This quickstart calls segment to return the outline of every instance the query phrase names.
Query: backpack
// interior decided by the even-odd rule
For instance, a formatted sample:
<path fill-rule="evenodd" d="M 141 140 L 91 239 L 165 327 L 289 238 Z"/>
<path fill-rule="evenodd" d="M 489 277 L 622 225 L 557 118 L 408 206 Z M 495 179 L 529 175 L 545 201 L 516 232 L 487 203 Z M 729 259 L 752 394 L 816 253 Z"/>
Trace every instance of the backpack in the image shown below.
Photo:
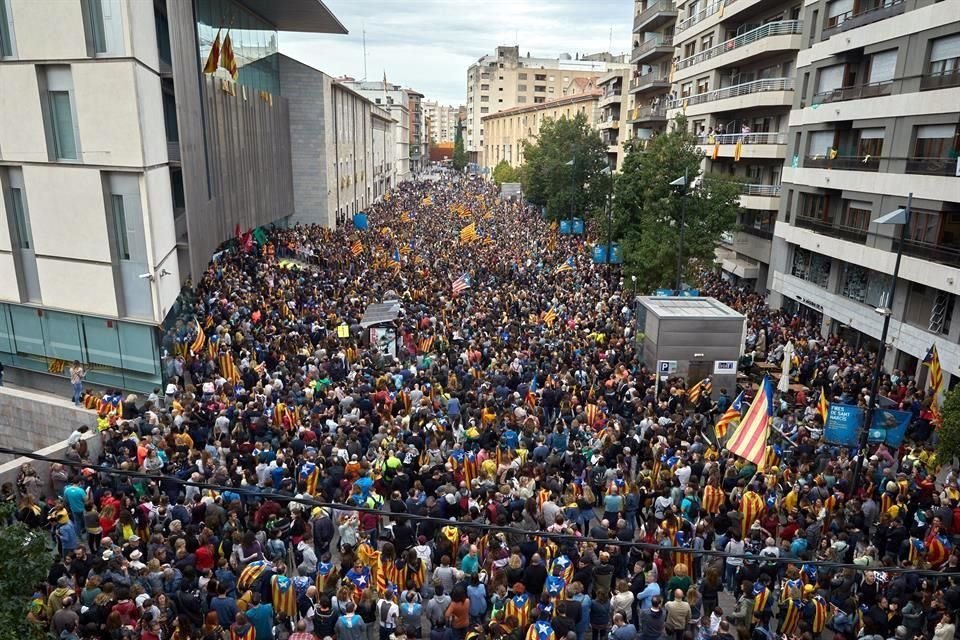
<path fill-rule="evenodd" d="M 304 561 L 304 555 L 298 544 L 293 547 L 293 553 L 295 565 L 299 567 Z"/>

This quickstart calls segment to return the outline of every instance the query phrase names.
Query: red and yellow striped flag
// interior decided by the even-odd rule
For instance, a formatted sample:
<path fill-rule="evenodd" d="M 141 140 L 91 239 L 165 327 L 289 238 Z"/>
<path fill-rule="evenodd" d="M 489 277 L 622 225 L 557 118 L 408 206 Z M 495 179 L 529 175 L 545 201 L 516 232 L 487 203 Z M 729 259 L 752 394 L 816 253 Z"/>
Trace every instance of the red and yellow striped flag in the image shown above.
<path fill-rule="evenodd" d="M 220 30 L 218 29 L 215 39 L 212 44 L 203 71 L 204 74 L 212 74 L 216 72 L 219 63 L 221 51 L 221 45 Z"/>
<path fill-rule="evenodd" d="M 757 520 L 762 512 L 764 505 L 763 498 L 757 493 L 751 490 L 747 490 L 741 498 L 740 511 L 742 515 L 741 524 L 741 534 L 745 539 L 749 533 L 751 525 Z"/>
<path fill-rule="evenodd" d="M 196 335 L 193 342 L 190 347 L 190 352 L 195 356 L 199 354 L 204 348 L 206 341 L 206 336 L 198 320 L 195 319 L 196 327 Z"/>
<path fill-rule="evenodd" d="M 467 243 L 472 241 L 477 238 L 477 232 L 475 223 L 472 223 L 461 229 L 459 235 L 460 241 L 463 243 Z"/>
<path fill-rule="evenodd" d="M 238 67 L 233 48 L 232 41 L 229 30 L 223 40 L 222 47 L 220 51 L 220 66 L 226 70 L 235 82 L 238 75 Z"/>
<path fill-rule="evenodd" d="M 701 506 L 705 512 L 714 515 L 718 515 L 725 501 L 725 494 L 721 487 L 713 485 L 707 485 L 704 489 Z"/>
<path fill-rule="evenodd" d="M 543 322 L 549 326 L 552 326 L 552 323 L 558 319 L 558 315 L 553 307 L 547 311 L 543 317 Z"/>
<path fill-rule="evenodd" d="M 593 428 L 599 423 L 601 416 L 601 412 L 599 408 L 596 404 L 589 404 L 584 407 L 588 425 Z"/>
<path fill-rule="evenodd" d="M 829 405 L 824 388 L 822 386 L 820 396 L 818 401 L 817 412 L 825 426 L 827 422 L 827 418 L 829 410 Z"/>
<path fill-rule="evenodd" d="M 351 246 L 351 254 L 355 257 L 359 256 L 363 250 L 363 246 L 360 240 L 355 240 Z"/>
<path fill-rule="evenodd" d="M 773 410 L 773 395 L 772 384 L 768 376 L 763 378 L 756 396 L 737 428 L 727 442 L 726 448 L 733 453 L 753 463 L 758 466 L 758 470 L 762 470 L 765 458 L 765 450 L 769 429 L 769 425 Z"/>
<path fill-rule="evenodd" d="M 742 140 L 738 140 L 735 147 L 734 158 L 734 162 L 739 162 L 741 158 L 743 145 Z"/>

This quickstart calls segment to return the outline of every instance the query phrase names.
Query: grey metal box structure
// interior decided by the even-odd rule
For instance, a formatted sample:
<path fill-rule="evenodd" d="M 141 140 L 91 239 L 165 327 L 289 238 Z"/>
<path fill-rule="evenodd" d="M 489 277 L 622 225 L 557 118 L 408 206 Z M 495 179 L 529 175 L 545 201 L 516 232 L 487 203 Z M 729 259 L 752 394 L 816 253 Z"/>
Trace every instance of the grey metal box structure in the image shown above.
<path fill-rule="evenodd" d="M 746 317 L 711 297 L 665 297 L 643 296 L 639 299 L 639 328 L 643 333 L 643 358 L 646 365 L 657 372 L 658 376 L 684 376 L 689 386 L 709 376 L 712 381 L 715 395 L 722 386 L 732 391 L 736 384 L 737 362 L 742 354 L 746 328 Z"/>

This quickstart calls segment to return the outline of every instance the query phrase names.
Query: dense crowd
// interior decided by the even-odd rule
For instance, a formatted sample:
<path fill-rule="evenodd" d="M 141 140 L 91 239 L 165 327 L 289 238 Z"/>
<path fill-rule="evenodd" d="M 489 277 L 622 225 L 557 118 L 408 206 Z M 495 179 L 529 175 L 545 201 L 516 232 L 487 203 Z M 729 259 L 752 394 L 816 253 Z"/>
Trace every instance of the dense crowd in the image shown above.
<path fill-rule="evenodd" d="M 167 386 L 144 398 L 91 392 L 80 400 L 99 413 L 100 456 L 91 461 L 88 435 L 78 430 L 67 462 L 99 462 L 110 470 L 55 463 L 48 483 L 26 465 L 15 486 L 21 521 L 50 529 L 58 555 L 45 584 L 38 585 L 28 620 L 60 639 L 157 639 L 520 640 L 763 640 L 822 636 L 952 640 L 960 604 L 960 561 L 951 542 L 960 529 L 960 494 L 955 473 L 941 471 L 930 446 L 930 398 L 906 371 L 885 374 L 880 393 L 915 415 L 907 447 L 873 447 L 855 491 L 851 451 L 823 442 L 817 393 L 851 404 L 865 404 L 873 356 L 819 333 L 819 325 L 767 308 L 764 298 L 705 272 L 699 287 L 749 317 L 742 371 L 747 402 L 755 391 L 748 375 L 756 362 L 780 363 L 788 340 L 795 348 L 791 372 L 797 390 L 779 396 L 764 469 L 724 451 L 712 428 L 742 390 L 717 388 L 692 400 L 683 379 L 670 379 L 658 389 L 636 346 L 634 301 L 590 258 L 584 238 L 561 235 L 536 212 L 519 202 L 501 200 L 486 182 L 464 179 L 403 184 L 368 212 L 369 229 L 296 227 L 238 239 L 183 296 L 182 318 L 165 336 Z M 395 299 L 394 343 L 362 322 L 367 305 Z"/>

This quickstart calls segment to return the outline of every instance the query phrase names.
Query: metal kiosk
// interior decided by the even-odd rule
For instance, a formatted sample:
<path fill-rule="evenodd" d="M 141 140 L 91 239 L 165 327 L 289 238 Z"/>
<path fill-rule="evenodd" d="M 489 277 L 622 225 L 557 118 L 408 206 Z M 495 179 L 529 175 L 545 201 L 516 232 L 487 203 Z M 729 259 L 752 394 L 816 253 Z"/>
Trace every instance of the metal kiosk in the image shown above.
<path fill-rule="evenodd" d="M 643 360 L 646 365 L 657 372 L 658 385 L 669 377 L 683 376 L 689 386 L 710 377 L 714 396 L 722 386 L 732 393 L 736 386 L 737 364 L 743 352 L 746 329 L 746 317 L 711 297 L 680 297 L 640 296 L 638 300 L 638 329 L 643 332 L 642 341 Z"/>

